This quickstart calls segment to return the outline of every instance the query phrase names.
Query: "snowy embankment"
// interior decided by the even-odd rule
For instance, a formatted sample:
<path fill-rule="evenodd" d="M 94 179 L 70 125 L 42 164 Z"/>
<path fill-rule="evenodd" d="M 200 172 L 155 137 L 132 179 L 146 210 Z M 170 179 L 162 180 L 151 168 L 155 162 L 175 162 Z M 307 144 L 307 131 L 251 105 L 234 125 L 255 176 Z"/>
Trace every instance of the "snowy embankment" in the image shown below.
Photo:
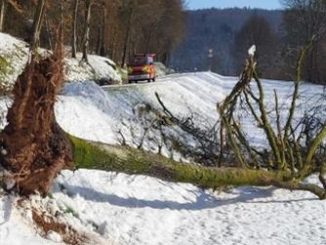
<path fill-rule="evenodd" d="M 65 81 L 80 81 L 93 80 L 97 81 L 103 79 L 112 83 L 122 83 L 121 77 L 117 70 L 116 65 L 112 60 L 95 55 L 89 55 L 89 64 L 85 64 L 84 62 L 80 62 L 81 58 L 81 54 L 77 54 L 77 59 L 67 58 L 71 55 L 67 51 L 66 58 L 64 59 L 65 69 Z M 28 60 L 28 45 L 23 41 L 6 34 L 0 32 L 0 88 L 6 87 L 11 88 L 19 74 L 21 74 Z M 39 51 L 45 55 L 47 51 L 43 49 Z"/>
<path fill-rule="evenodd" d="M 144 134 L 144 128 L 148 127 L 152 119 L 149 115 L 143 115 L 140 111 L 148 105 L 158 110 L 162 110 L 155 96 L 155 91 L 159 94 L 166 107 L 175 115 L 181 118 L 192 117 L 195 127 L 210 129 L 217 123 L 218 115 L 215 104 L 222 101 L 231 90 L 237 81 L 237 78 L 225 77 L 212 73 L 193 73 L 191 74 L 177 74 L 164 77 L 160 79 L 155 83 L 148 83 L 119 86 L 107 86 L 103 90 L 93 83 L 71 83 L 66 85 L 60 97 L 56 106 L 57 117 L 62 127 L 69 133 L 85 139 L 111 144 L 121 143 L 121 134 L 125 137 L 126 143 L 135 147 L 138 145 Z M 263 80 L 265 90 L 266 102 L 269 109 L 273 109 L 274 103 L 274 90 L 278 92 L 281 116 L 281 120 L 284 120 L 292 98 L 293 84 L 288 82 Z M 326 107 L 326 100 L 320 101 L 323 90 L 322 86 L 303 84 L 301 87 L 295 117 L 298 121 L 306 113 L 312 113 L 312 108 L 318 105 Z M 266 140 L 264 135 L 255 124 L 254 119 L 242 114 L 243 127 L 250 137 L 251 141 L 261 145 L 266 145 Z M 154 152 L 158 152 L 158 146 L 163 140 L 158 129 L 150 128 L 144 141 L 143 148 Z M 175 135 L 178 139 L 191 147 L 196 146 L 196 142 L 188 133 L 175 126 L 164 128 L 166 134 Z M 175 160 L 182 158 L 168 145 L 163 145 L 163 155 L 170 156 L 172 150 Z M 326 109 L 318 113 L 323 113 L 326 119 Z M 275 114 L 270 116 L 275 118 Z"/>
<path fill-rule="evenodd" d="M 325 202 L 317 200 L 310 193 L 250 187 L 237 188 L 227 193 L 215 193 L 203 190 L 188 184 L 167 183 L 154 178 L 143 176 L 130 176 L 123 174 L 81 170 L 74 173 L 66 172 L 58 178 L 58 183 L 64 186 L 67 194 L 60 192 L 54 192 L 54 198 L 59 204 L 69 206 L 75 210 L 81 220 L 93 223 L 98 227 L 98 232 L 109 241 L 113 241 L 117 244 L 137 244 L 141 245 L 166 244 L 226 245 L 231 244 L 294 244 L 298 245 L 315 244 L 326 244 L 326 221 L 325 217 L 326 209 Z"/>
<path fill-rule="evenodd" d="M 292 192 L 270 188 L 259 188 L 249 187 L 237 188 L 228 193 L 214 193 L 202 190 L 190 185 L 165 182 L 149 177 L 100 172 L 79 171 L 75 173 L 65 172 L 58 180 L 70 194 L 54 193 L 55 198 L 77 210 L 81 219 L 96 223 L 104 237 L 121 244 L 322 244 L 326 242 L 326 206 L 325 201 L 316 200 L 314 196 L 308 193 L 298 191 Z M 134 111 L 140 104 L 147 103 L 159 107 L 153 92 L 158 92 L 168 108 L 177 115 L 186 115 L 190 113 L 197 115 L 195 122 L 200 126 L 203 122 L 213 125 L 216 121 L 216 102 L 221 101 L 236 83 L 236 78 L 229 78 L 210 73 L 199 73 L 167 76 L 156 83 L 110 87 L 101 90 L 93 84 L 77 83 L 67 85 L 57 104 L 57 116 L 62 127 L 70 133 L 86 139 L 114 144 L 119 142 L 117 131 L 121 130 L 132 145 L 132 134 L 127 134 L 131 126 L 135 128 L 135 132 L 141 133 L 142 124 L 138 121 Z M 323 91 L 321 86 L 303 84 L 300 91 L 299 106 L 296 114 L 298 117 L 309 111 L 313 105 L 320 104 L 319 95 Z M 292 84 L 276 81 L 264 81 L 268 105 L 273 107 L 273 89 L 278 91 L 284 115 L 291 98 Z M 260 142 L 264 139 L 261 134 L 256 133 L 253 140 Z M 148 141 L 145 145 L 154 152 L 155 145 Z M 247 120 L 247 130 L 253 130 L 254 126 Z M 187 137 L 176 129 L 175 133 L 180 133 L 180 137 Z"/>
<path fill-rule="evenodd" d="M 0 239 L 0 243 L 5 245 L 24 244 L 55 244 L 63 238 L 54 232 L 46 234 L 47 239 L 41 237 L 39 229 L 32 223 L 30 206 L 52 213 L 60 220 L 70 225 L 80 233 L 88 238 L 88 244 L 118 244 L 122 245 L 137 244 L 141 245 L 172 244 L 184 245 L 193 244 L 199 245 L 258 244 L 268 245 L 276 244 L 315 245 L 326 244 L 326 221 L 325 217 L 326 209 L 325 202 L 317 200 L 311 193 L 297 191 L 293 192 L 271 188 L 243 187 L 220 193 L 203 190 L 188 184 L 171 183 L 145 176 L 135 176 L 97 171 L 80 170 L 75 172 L 65 171 L 58 178 L 52 192 L 52 197 L 41 200 L 36 195 L 26 207 L 20 207 L 14 198 L 1 197 L 1 210 Z"/>
<path fill-rule="evenodd" d="M 31 201 L 35 208 L 49 210 L 57 209 L 62 220 L 87 237 L 91 243 L 104 244 L 203 244 L 208 245 L 227 244 L 322 244 L 326 242 L 325 230 L 326 224 L 326 206 L 324 201 L 319 201 L 310 193 L 297 191 L 293 192 L 271 188 L 262 188 L 246 187 L 233 189 L 229 192 L 214 193 L 210 191 L 205 191 L 189 184 L 170 183 L 146 176 L 132 176 L 108 172 L 79 170 L 75 172 L 65 171 L 58 178 L 52 192 L 51 197 L 39 202 Z M 210 73 L 175 75 L 163 79 L 156 83 L 110 87 L 103 90 L 92 83 L 73 83 L 66 85 L 56 105 L 57 118 L 62 127 L 70 133 L 83 138 L 110 143 L 118 143 L 116 132 L 122 124 L 120 120 L 131 124 L 136 121 L 132 108 L 145 101 L 158 105 L 153 94 L 156 90 L 173 112 L 186 115 L 190 111 L 202 115 L 196 123 L 201 124 L 202 120 L 212 123 L 216 121 L 215 102 L 221 100 L 234 84 L 236 79 L 223 77 Z M 42 239 L 38 234 L 43 234 L 35 226 L 23 225 L 32 223 L 29 218 L 23 218 L 22 213 L 31 213 L 13 202 L 8 210 L 5 197 L 2 197 L 3 224 L 0 228 L 1 234 L 1 244 L 9 244 L 5 241 L 14 241 L 18 244 L 25 240 L 31 240 L 34 244 L 51 243 Z M 283 97 L 288 98 L 290 94 L 290 85 L 279 82 L 265 81 L 265 87 L 270 90 L 283 86 Z M 322 87 L 304 85 L 305 96 L 313 94 Z M 48 239 L 59 241 L 62 237 L 56 233 L 44 234 Z M 18 236 L 15 229 L 17 222 L 21 230 Z"/>
<path fill-rule="evenodd" d="M 172 183 L 145 176 L 133 176 L 108 172 L 83 170 L 73 171 L 63 171 L 57 179 L 49 196 L 42 200 L 38 195 L 21 202 L 19 197 L 0 195 L 0 244 L 6 245 L 23 244 L 61 244 L 67 239 L 73 244 L 74 232 L 68 239 L 66 229 L 59 234 L 50 229 L 45 231 L 36 225 L 33 210 L 48 215 L 58 222 L 65 223 L 80 235 L 82 243 L 91 244 L 152 244 L 209 245 L 248 244 L 290 244 L 301 245 L 326 243 L 326 201 L 319 201 L 311 193 L 298 191 L 293 192 L 271 188 L 242 187 L 223 192 L 206 191 L 189 184 Z M 168 108 L 177 115 L 186 116 L 193 113 L 195 124 L 201 127 L 214 125 L 217 119 L 216 103 L 222 100 L 235 84 L 237 78 L 229 78 L 210 73 L 169 75 L 156 83 L 108 87 L 104 90 L 91 82 L 78 82 L 67 84 L 61 94 L 56 105 L 56 116 L 61 126 L 68 132 L 81 138 L 113 144 L 118 143 L 121 139 L 118 132 L 122 133 L 130 144 L 136 146 L 138 138 L 143 132 L 144 122 L 138 118 L 137 110 L 145 104 L 150 104 L 156 108 L 160 108 L 153 93 L 157 91 Z M 320 104 L 317 94 L 322 92 L 322 87 L 303 84 L 301 88 L 300 107 L 296 115 L 303 114 L 311 105 Z M 263 81 L 267 92 L 267 102 L 272 106 L 273 89 L 277 89 L 285 109 L 290 99 L 292 84 L 274 81 Z M 143 147 L 156 152 L 157 136 L 152 130 Z M 191 137 L 177 127 L 166 130 L 191 143 Z M 257 133 L 253 133 L 258 144 L 264 139 Z M 1 102 L 1 111 L 4 115 L 7 102 Z M 253 128 L 249 119 L 246 124 L 248 130 Z M 15 69 L 21 69 L 15 60 Z M 0 37 L 3 46 L 3 33 Z M 168 154 L 168 148 L 162 153 Z"/>

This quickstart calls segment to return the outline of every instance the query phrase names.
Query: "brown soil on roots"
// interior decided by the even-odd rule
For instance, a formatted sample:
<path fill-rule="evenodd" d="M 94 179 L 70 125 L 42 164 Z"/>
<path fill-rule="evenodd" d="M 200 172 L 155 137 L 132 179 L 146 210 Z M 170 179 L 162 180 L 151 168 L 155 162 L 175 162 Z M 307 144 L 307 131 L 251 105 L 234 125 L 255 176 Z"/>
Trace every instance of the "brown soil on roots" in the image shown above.
<path fill-rule="evenodd" d="M 36 192 L 44 195 L 48 192 L 53 180 L 60 170 L 71 167 L 72 157 L 72 152 L 71 145 L 65 134 L 55 120 L 54 107 L 56 96 L 63 82 L 63 78 L 62 47 L 58 47 L 52 56 L 39 61 L 34 55 L 23 72 L 18 78 L 13 89 L 14 101 L 7 115 L 8 124 L 0 135 L 0 144 L 1 150 L 0 159 L 0 163 L 9 173 L 6 178 L 16 185 L 12 189 L 23 195 L 29 195 Z"/>
<path fill-rule="evenodd" d="M 56 221 L 53 217 L 45 215 L 40 213 L 34 209 L 32 211 L 32 217 L 34 222 L 41 231 L 41 232 L 45 237 L 51 231 L 53 231 L 61 235 L 63 241 L 67 244 L 78 245 L 87 243 L 87 238 L 79 233 L 71 227 L 65 224 L 60 223 Z"/>

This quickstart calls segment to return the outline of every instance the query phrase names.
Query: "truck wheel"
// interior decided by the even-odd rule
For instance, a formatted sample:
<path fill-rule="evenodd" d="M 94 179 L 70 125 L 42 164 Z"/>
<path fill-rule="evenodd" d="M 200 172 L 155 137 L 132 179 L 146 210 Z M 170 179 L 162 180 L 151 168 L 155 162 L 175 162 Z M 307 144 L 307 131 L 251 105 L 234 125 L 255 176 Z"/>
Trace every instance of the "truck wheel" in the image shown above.
<path fill-rule="evenodd" d="M 151 81 L 151 79 L 148 79 L 147 82 L 150 83 Z"/>

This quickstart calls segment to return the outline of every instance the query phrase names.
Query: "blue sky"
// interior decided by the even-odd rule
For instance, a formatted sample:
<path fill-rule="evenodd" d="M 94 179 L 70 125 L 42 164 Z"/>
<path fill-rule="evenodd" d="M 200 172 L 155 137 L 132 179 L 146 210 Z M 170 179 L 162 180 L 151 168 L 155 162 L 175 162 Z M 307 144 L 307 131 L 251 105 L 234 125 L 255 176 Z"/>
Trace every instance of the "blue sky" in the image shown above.
<path fill-rule="evenodd" d="M 218 8 L 239 7 L 239 8 L 246 7 L 256 8 L 273 9 L 278 9 L 282 8 L 282 6 L 280 2 L 280 0 L 185 0 L 188 4 L 188 9 L 194 9 L 209 8 L 214 7 Z"/>

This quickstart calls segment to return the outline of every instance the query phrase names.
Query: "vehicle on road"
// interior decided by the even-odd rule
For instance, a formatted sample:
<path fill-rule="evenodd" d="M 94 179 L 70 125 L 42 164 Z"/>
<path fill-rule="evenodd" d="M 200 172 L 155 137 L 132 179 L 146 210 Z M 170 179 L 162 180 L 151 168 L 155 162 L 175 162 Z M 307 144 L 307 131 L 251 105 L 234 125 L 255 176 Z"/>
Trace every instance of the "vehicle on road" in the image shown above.
<path fill-rule="evenodd" d="M 154 60 L 155 54 L 135 54 L 128 65 L 128 81 L 129 83 L 141 81 L 145 81 L 147 80 L 148 82 L 155 81 L 156 73 L 154 64 Z"/>

